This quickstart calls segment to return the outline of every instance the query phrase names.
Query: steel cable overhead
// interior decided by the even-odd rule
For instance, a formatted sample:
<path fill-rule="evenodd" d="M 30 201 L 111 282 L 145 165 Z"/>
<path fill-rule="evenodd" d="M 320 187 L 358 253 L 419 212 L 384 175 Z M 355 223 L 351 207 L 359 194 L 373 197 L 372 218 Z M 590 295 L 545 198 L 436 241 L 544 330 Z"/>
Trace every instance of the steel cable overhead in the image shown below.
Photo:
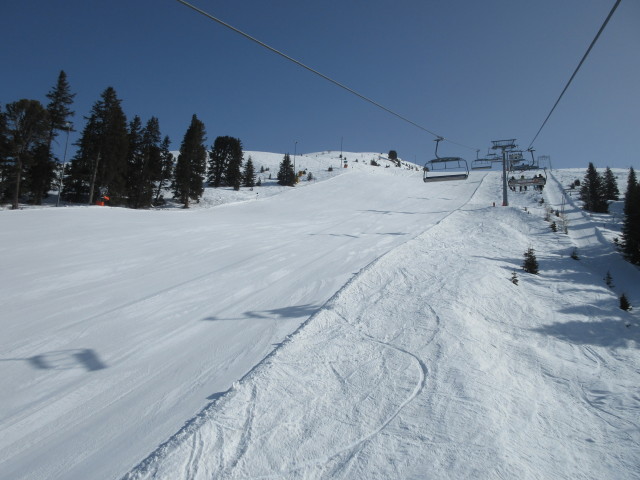
<path fill-rule="evenodd" d="M 438 138 L 442 138 L 453 144 L 476 151 L 475 148 L 456 142 L 449 140 L 394 111 L 367 97 L 347 86 L 310 67 L 248 34 L 219 19 L 186 1 L 182 0 L 176 0 L 180 3 L 208 18 L 252 41 L 278 55 L 341 88 L 367 102 L 408 123 Z"/>
<path fill-rule="evenodd" d="M 567 83 L 540 128 L 531 142 L 528 148 L 531 148 L 533 144 L 539 135 L 555 109 L 584 62 L 595 44 L 621 1 L 622 0 L 616 0 L 616 2 L 609 13 L 581 60 Z"/>

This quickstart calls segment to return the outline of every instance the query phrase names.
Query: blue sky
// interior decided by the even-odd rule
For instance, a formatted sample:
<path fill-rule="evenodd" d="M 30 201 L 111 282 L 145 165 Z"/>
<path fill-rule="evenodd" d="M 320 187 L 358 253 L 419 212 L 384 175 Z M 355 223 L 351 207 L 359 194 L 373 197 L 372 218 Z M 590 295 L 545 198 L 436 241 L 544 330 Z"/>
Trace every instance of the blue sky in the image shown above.
<path fill-rule="evenodd" d="M 333 150 L 383 152 L 395 149 L 402 158 L 422 164 L 433 156 L 433 136 L 381 110 L 172 0 L 113 0 L 109 2 L 27 0 L 3 4 L 0 20 L 1 61 L 0 104 L 31 97 L 43 101 L 63 69 L 76 95 L 74 124 L 81 131 L 86 116 L 104 88 L 114 86 L 128 118 L 158 116 L 163 134 L 168 134 L 177 150 L 194 112 L 206 124 L 209 146 L 219 134 L 240 137 L 246 150 L 299 153 Z M 193 0 L 193 4 L 430 130 L 472 149 L 444 142 L 438 153 L 475 159 L 475 147 L 485 154 L 493 139 L 516 138 L 521 148 L 527 148 L 615 1 L 611 0 L 394 0 L 300 2 L 291 0 L 218 2 L 210 0 Z M 598 167 L 640 167 L 640 2 L 624 0 L 536 142 L 536 155 L 550 155 L 554 168 L 586 167 L 590 161 Z"/>

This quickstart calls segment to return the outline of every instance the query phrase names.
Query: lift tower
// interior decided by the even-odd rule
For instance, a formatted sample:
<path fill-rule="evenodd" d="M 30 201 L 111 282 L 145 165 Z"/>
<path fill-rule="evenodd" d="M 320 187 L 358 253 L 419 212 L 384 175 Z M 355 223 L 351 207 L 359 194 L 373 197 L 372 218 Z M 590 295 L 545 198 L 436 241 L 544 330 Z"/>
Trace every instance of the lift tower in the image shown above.
<path fill-rule="evenodd" d="M 500 140 L 492 141 L 493 145 L 491 148 L 494 150 L 500 149 L 502 151 L 503 185 L 503 206 L 508 206 L 507 180 L 507 176 L 506 151 L 515 149 L 517 146 L 515 143 L 516 139 L 510 139 L 506 140 Z"/>

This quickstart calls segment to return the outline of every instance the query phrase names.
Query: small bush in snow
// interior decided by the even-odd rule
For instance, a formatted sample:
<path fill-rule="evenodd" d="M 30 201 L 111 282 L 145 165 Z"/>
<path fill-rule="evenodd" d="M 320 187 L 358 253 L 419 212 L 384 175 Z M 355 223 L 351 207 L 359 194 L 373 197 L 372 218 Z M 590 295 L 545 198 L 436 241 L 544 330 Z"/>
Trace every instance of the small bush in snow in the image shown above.
<path fill-rule="evenodd" d="M 606 284 L 609 288 L 613 288 L 614 286 L 612 279 L 612 277 L 609 271 L 607 271 L 607 273 L 605 277 L 604 278 Z"/>
<path fill-rule="evenodd" d="M 539 274 L 539 267 L 535 253 L 534 249 L 530 246 L 524 254 L 524 261 L 522 267 L 525 272 L 533 274 Z"/>
<path fill-rule="evenodd" d="M 620 298 L 620 302 L 619 306 L 621 310 L 628 311 L 632 309 L 632 308 L 625 294 L 623 293 Z"/>

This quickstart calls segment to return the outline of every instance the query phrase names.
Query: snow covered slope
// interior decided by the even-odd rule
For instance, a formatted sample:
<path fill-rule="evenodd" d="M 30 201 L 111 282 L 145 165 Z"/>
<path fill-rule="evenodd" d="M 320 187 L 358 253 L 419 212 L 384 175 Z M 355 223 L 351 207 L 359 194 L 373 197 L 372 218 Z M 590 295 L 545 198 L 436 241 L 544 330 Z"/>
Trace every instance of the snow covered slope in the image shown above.
<path fill-rule="evenodd" d="M 617 309 L 617 296 L 624 288 L 633 305 L 640 305 L 639 270 L 619 260 L 593 220 L 574 208 L 568 235 L 550 232 L 537 193 L 511 194 L 511 208 L 491 207 L 500 203 L 500 178 L 496 172 L 473 173 L 468 181 L 423 184 L 419 172 L 371 167 L 361 162 L 319 181 L 256 199 L 237 204 L 183 211 L 140 212 L 96 207 L 0 212 L 2 257 L 0 406 L 0 470 L 10 478 L 291 478 L 635 478 L 640 464 L 638 315 Z M 542 274 L 533 277 L 519 270 L 526 247 L 535 247 Z M 563 178 L 545 189 L 546 204 L 561 202 Z M 617 290 L 603 283 L 603 266 L 611 271 Z M 520 278 L 517 287 L 509 279 L 515 270 Z M 581 261 L 569 258 L 578 245 Z"/>
<path fill-rule="evenodd" d="M 9 478 L 111 478 L 122 474 L 203 408 L 219 392 L 223 392 L 268 354 L 366 264 L 414 236 L 448 213 L 439 203 L 426 202 L 419 172 L 362 165 L 332 173 L 325 181 L 305 182 L 299 187 L 283 189 L 279 195 L 269 196 L 266 187 L 248 192 L 252 201 L 192 210 L 139 211 L 97 207 L 50 208 L 0 212 L 1 273 L 0 364 L 0 471 Z M 450 208 L 466 203 L 478 185 L 478 181 L 447 188 Z"/>
<path fill-rule="evenodd" d="M 442 219 L 417 238 L 397 248 L 366 267 L 277 350 L 221 398 L 216 400 L 125 478 L 306 478 L 567 478 L 637 478 L 640 462 L 638 321 L 626 328 L 632 317 L 617 308 L 617 297 L 603 284 L 601 271 L 592 268 L 591 259 L 576 261 L 569 256 L 576 243 L 571 236 L 555 234 L 541 218 L 516 208 L 494 208 L 486 206 L 500 188 L 497 175 L 489 175 L 472 201 Z M 540 277 L 521 273 L 518 286 L 509 281 L 511 272 L 518 271 L 526 247 L 535 247 L 542 268 Z M 514 204 L 529 204 L 527 211 L 536 211 L 537 192 L 511 196 Z M 638 299 L 638 271 L 618 264 L 621 272 L 634 275 L 634 298 Z M 551 183 L 548 196 L 556 199 L 562 191 Z M 573 230 L 586 228 L 574 219 Z M 591 242 L 605 248 L 596 236 Z"/>

